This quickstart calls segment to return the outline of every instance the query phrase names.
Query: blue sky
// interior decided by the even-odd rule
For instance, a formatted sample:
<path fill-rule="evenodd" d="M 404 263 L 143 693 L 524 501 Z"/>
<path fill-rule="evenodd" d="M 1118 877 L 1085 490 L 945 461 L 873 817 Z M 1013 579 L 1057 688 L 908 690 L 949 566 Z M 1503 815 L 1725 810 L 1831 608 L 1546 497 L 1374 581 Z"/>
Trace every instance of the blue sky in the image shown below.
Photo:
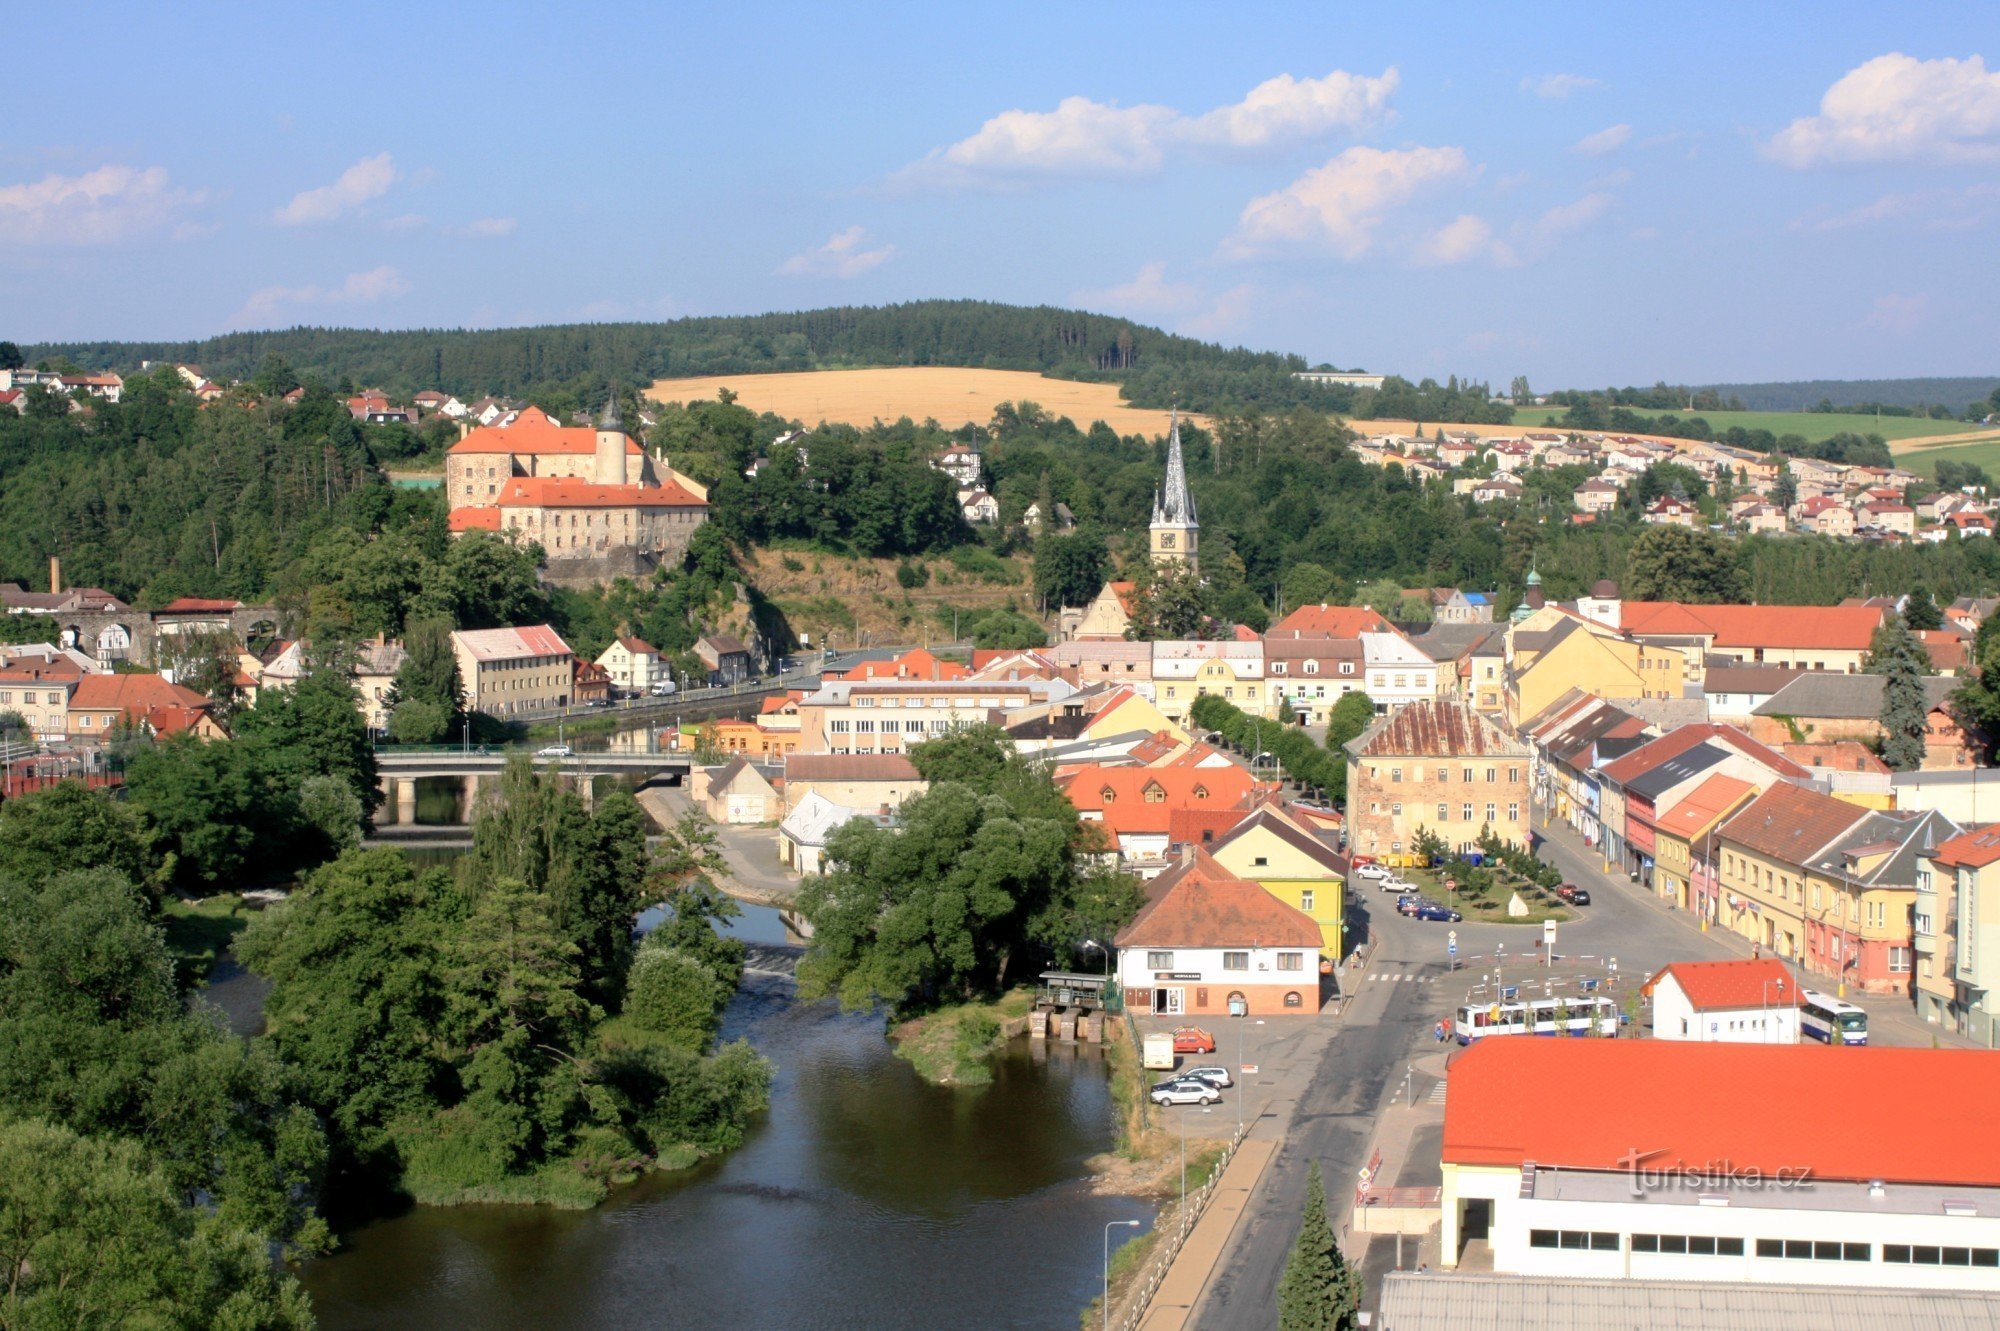
<path fill-rule="evenodd" d="M 303 323 L 396 327 L 639 319 L 960 296 L 1105 309 L 1199 336 L 1404 375 L 1529 376 L 1534 385 L 2000 373 L 2000 32 L 1990 5 L 1675 6 L 1671 18 L 1607 17 L 1603 6 L 1060 6 L 393 6 L 73 6 L 62 39 L 15 48 L 0 88 L 0 336 L 19 340 L 180 337 Z"/>

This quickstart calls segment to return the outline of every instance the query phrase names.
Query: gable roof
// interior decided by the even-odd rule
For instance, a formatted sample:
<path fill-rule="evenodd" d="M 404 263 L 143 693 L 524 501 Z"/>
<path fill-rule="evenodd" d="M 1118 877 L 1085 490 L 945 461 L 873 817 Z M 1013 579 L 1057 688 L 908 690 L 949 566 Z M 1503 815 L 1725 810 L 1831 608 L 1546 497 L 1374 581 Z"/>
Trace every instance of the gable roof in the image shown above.
<path fill-rule="evenodd" d="M 1411 703 L 1378 720 L 1346 747 L 1352 756 L 1407 756 L 1440 757 L 1485 756 L 1527 757 L 1530 749 L 1510 736 L 1462 700 L 1429 697 Z"/>
<path fill-rule="evenodd" d="M 1318 949 L 1322 942 L 1319 926 L 1306 914 L 1286 904 L 1254 882 L 1237 877 L 1217 863 L 1210 854 L 1196 848 L 1180 866 L 1155 880 L 1148 902 L 1114 940 L 1119 947 L 1290 947 Z"/>
<path fill-rule="evenodd" d="M 1713 646 L 1733 648 L 1763 647 L 1834 650 L 1866 650 L 1876 629 L 1883 623 L 1884 611 L 1875 607 L 1771 605 L 1692 605 L 1670 602 L 1627 601 L 1621 606 L 1621 624 L 1628 634 L 1651 637 L 1664 633 L 1712 636 Z"/>
<path fill-rule="evenodd" d="M 501 530 L 501 515 L 498 507 L 491 505 L 474 505 L 452 509 L 448 515 L 448 529 L 453 532 L 480 530 L 497 532 Z"/>
<path fill-rule="evenodd" d="M 1345 878 L 1346 866 L 1333 849 L 1310 832 L 1300 827 L 1275 806 L 1267 804 L 1248 815 L 1210 848 L 1213 853 L 1243 840 L 1260 831 L 1267 832 L 1308 857 L 1330 875 Z"/>
<path fill-rule="evenodd" d="M 554 629 L 545 624 L 474 630 L 457 630 L 451 635 L 477 663 L 535 657 L 572 655 L 571 649 Z"/>
<path fill-rule="evenodd" d="M 918 770 L 907 757 L 899 754 L 882 754 L 812 755 L 795 753 L 787 756 L 785 769 L 787 781 L 915 781 L 921 779 Z"/>
<path fill-rule="evenodd" d="M 1801 985 L 1776 957 L 1708 962 L 1677 962 L 1666 967 L 1646 982 L 1646 991 L 1651 991 L 1671 976 L 1696 1012 L 1784 1005 L 1797 1006 Z"/>
<path fill-rule="evenodd" d="M 1797 778 L 1808 775 L 1804 769 L 1781 754 L 1727 725 L 1705 723 L 1681 726 L 1608 764 L 1601 769 L 1605 778 L 1623 785 L 1704 742 L 1715 741 L 1759 762 L 1778 775 Z"/>
<path fill-rule="evenodd" d="M 1881 712 L 1884 677 L 1878 675 L 1807 672 L 1754 709 L 1753 715 L 1827 719 L 1878 719 Z M 1943 677 L 1924 678 L 1927 706 L 1933 710 L 1947 705 L 1961 681 Z"/>
<path fill-rule="evenodd" d="M 1720 819 L 1735 809 L 1758 789 L 1749 782 L 1723 774 L 1711 774 L 1680 801 L 1655 819 L 1659 831 L 1690 841 L 1702 836 Z"/>
<path fill-rule="evenodd" d="M 1755 852 L 1802 866 L 1867 817 L 1867 810 L 1809 789 L 1781 783 L 1770 788 L 1721 827 L 1717 835 Z"/>
<path fill-rule="evenodd" d="M 1983 1050 L 1859 1047 L 1831 1056 L 1815 1047 L 1644 1040 L 1493 1040 L 1479 1041 L 1452 1062 L 1441 1155 L 1448 1163 L 1619 1171 L 1627 1169 L 1635 1141 L 1654 1148 L 1648 1168 L 1701 1170 L 1725 1159 L 1733 1171 L 1809 1170 L 1813 1179 L 2000 1187 L 2000 1136 L 1981 1129 L 1991 1105 L 2000 1101 L 2000 1062 Z M 1912 1105 L 1927 1105 L 1932 1116 L 1924 1131 L 1911 1130 Z"/>
<path fill-rule="evenodd" d="M 156 673 L 108 673 L 84 675 L 78 682 L 69 704 L 71 711 L 100 710 L 117 710 L 136 717 L 151 708 L 205 708 L 209 700 L 196 691 L 168 681 Z"/>
<path fill-rule="evenodd" d="M 1977 830 L 1963 832 L 1939 844 L 1930 854 L 1930 858 L 1941 864 L 1956 867 L 1983 868 L 2000 860 L 2000 824 Z"/>
<path fill-rule="evenodd" d="M 1364 632 L 1381 632 L 1390 630 L 1389 621 L 1371 608 L 1322 604 L 1315 606 L 1302 606 L 1288 613 L 1267 631 L 1270 636 L 1334 637 L 1353 638 Z"/>
<path fill-rule="evenodd" d="M 598 431 L 593 427 L 562 427 L 540 409 L 531 406 L 521 410 L 511 423 L 504 426 L 484 426 L 474 429 L 448 449 L 450 454 L 510 454 L 565 455 L 594 454 Z M 627 457 L 641 453 L 638 443 L 627 435 L 625 449 Z"/>

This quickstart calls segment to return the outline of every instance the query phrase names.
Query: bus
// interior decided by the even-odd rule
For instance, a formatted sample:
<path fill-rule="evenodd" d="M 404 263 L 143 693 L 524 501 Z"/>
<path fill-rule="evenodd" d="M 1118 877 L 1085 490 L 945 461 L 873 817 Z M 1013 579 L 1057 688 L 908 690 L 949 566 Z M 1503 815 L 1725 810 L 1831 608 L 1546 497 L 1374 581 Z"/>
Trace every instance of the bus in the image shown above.
<path fill-rule="evenodd" d="M 1867 1013 L 1856 1005 L 1819 992 L 1804 989 L 1800 995 L 1799 1022 L 1802 1035 L 1828 1044 L 1867 1045 Z"/>
<path fill-rule="evenodd" d="M 1457 1010 L 1454 1032 L 1459 1044 L 1468 1045 L 1486 1036 L 1531 1034 L 1542 1036 L 1617 1036 L 1620 1026 L 1620 1014 L 1616 1002 L 1606 997 L 1547 998 L 1465 1005 Z"/>

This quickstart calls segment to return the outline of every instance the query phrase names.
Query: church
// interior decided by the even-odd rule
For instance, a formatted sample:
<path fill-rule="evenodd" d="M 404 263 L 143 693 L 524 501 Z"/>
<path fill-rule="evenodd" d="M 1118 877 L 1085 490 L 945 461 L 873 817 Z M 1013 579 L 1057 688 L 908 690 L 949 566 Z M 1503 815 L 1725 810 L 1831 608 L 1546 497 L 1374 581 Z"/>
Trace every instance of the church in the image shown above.
<path fill-rule="evenodd" d="M 1176 412 L 1170 417 L 1167 464 L 1163 484 L 1156 491 L 1150 530 L 1149 551 L 1153 567 L 1183 566 L 1193 573 L 1199 573 L 1199 523 L 1189 487 Z M 1059 637 L 1063 640 L 1099 641 L 1124 639 L 1131 622 L 1136 585 L 1129 581 L 1109 581 L 1087 608 L 1063 608 L 1059 614 Z"/>

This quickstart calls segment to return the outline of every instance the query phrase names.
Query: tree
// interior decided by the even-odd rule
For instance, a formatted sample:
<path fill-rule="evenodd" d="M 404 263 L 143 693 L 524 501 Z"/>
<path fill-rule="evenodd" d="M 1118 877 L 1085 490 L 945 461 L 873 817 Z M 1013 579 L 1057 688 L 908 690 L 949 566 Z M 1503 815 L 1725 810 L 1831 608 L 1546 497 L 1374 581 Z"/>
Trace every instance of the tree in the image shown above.
<path fill-rule="evenodd" d="M 1737 546 L 1713 532 L 1664 525 L 1651 527 L 1635 540 L 1627 560 L 1626 595 L 1630 600 L 1654 600 L 1712 604 L 1740 602 L 1747 599 L 1748 583 L 1739 561 Z"/>
<path fill-rule="evenodd" d="M 282 397 L 300 386 L 298 377 L 285 357 L 275 352 L 266 355 L 255 378 L 252 382 L 257 391 L 267 397 Z"/>
<path fill-rule="evenodd" d="M 288 823 L 292 809 L 268 807 L 252 764 L 253 751 L 237 743 L 205 743 L 185 734 L 138 749 L 129 760 L 126 776 L 127 796 L 141 819 L 158 860 L 162 881 L 186 893 L 204 893 L 242 882 L 249 852 L 258 844 L 260 826 L 269 826 L 274 817 Z"/>
<path fill-rule="evenodd" d="M 152 868 L 141 820 L 128 804 L 115 800 L 101 790 L 90 790 L 80 782 L 68 781 L 0 803 L 0 877 L 33 884 L 63 872 L 106 867 L 128 882 L 145 883 Z"/>
<path fill-rule="evenodd" d="M 1770 493 L 1772 503 L 1782 510 L 1788 512 L 1798 503 L 1798 492 L 1797 481 L 1786 461 L 1780 460 L 1778 473 Z"/>
<path fill-rule="evenodd" d="M 1905 625 L 1912 631 L 1933 631 L 1943 628 L 1942 612 L 1928 590 L 1919 585 L 1909 593 L 1902 614 Z"/>
<path fill-rule="evenodd" d="M 1349 742 L 1358 737 L 1375 719 L 1374 702 L 1366 693 L 1357 690 L 1341 696 L 1330 711 L 1326 741 L 1328 749 L 1337 753 Z"/>
<path fill-rule="evenodd" d="M 1334 575 L 1322 565 L 1308 561 L 1293 565 L 1285 572 L 1281 585 L 1282 607 L 1288 609 L 1294 609 L 1301 606 L 1327 603 L 1332 597 L 1337 584 Z"/>
<path fill-rule="evenodd" d="M 1990 752 L 1995 736 L 2000 736 L 2000 615 L 1981 621 L 1969 653 L 1970 670 L 1950 700 L 1953 709 L 1968 726 L 1984 737 Z"/>
<path fill-rule="evenodd" d="M 668 1042 L 698 1053 L 706 1050 L 719 1024 L 722 1010 L 735 986 L 723 982 L 712 967 L 690 953 L 669 945 L 654 943 L 650 935 L 631 967 L 623 1013 L 632 1024 L 664 1037 Z"/>
<path fill-rule="evenodd" d="M 1342 1255 L 1327 1219 L 1323 1181 L 1317 1160 L 1310 1165 L 1306 1197 L 1299 1234 L 1289 1255 L 1277 1289 L 1279 1331 L 1349 1331 L 1358 1325 L 1363 1292 L 1361 1278 Z"/>
<path fill-rule="evenodd" d="M 1510 383 L 1509 395 L 1514 405 L 1518 406 L 1531 402 L 1534 397 L 1527 376 L 1515 376 Z"/>
<path fill-rule="evenodd" d="M 319 662 L 293 688 L 260 690 L 256 703 L 237 719 L 234 746 L 250 749 L 262 776 L 295 797 L 306 779 L 316 774 L 338 777 L 360 803 L 365 816 L 371 816 L 381 801 L 375 758 L 350 673 L 342 666 Z"/>
<path fill-rule="evenodd" d="M 264 1237 L 189 1207 L 133 1143 L 93 1140 L 46 1121 L 0 1121 L 0 1327 L 113 1326 L 311 1328 L 310 1304 L 294 1278 L 274 1268 Z"/>
<path fill-rule="evenodd" d="M 446 737 L 457 723 L 463 703 L 464 691 L 448 620 L 426 619 L 411 622 L 404 631 L 404 658 L 397 671 L 388 701 L 392 732 L 399 743 L 433 743 Z"/>
<path fill-rule="evenodd" d="M 1007 765 L 1011 742 L 1003 729 L 990 723 L 955 730 L 911 747 L 907 756 L 927 784 L 934 785 L 946 782 L 957 782 L 978 787 L 990 787 Z"/>
<path fill-rule="evenodd" d="M 1012 650 L 1041 648 L 1048 645 L 1049 631 L 1040 624 L 1017 612 L 1001 608 L 982 615 L 970 626 L 973 646 L 984 649 Z"/>
<path fill-rule="evenodd" d="M 10 370 L 22 368 L 25 364 L 25 359 L 18 345 L 11 341 L 0 341 L 0 370 Z"/>
<path fill-rule="evenodd" d="M 1896 771 L 1910 771 L 1922 766 L 1930 707 L 1925 680 L 1930 672 L 1928 655 L 1901 620 L 1891 616 L 1874 634 L 1862 671 L 1884 678 L 1880 719 L 1883 730 L 1882 760 Z"/>
<path fill-rule="evenodd" d="M 1109 552 L 1102 537 L 1093 532 L 1053 533 L 1053 521 L 1047 523 L 1050 533 L 1037 540 L 1034 557 L 1035 593 L 1041 604 L 1052 609 L 1087 606 L 1103 587 L 1109 568 Z"/>
<path fill-rule="evenodd" d="M 1171 563 L 1163 566 L 1150 567 L 1140 578 L 1127 637 L 1135 641 L 1188 639 L 1201 637 L 1212 614 L 1212 592 L 1196 571 L 1182 563 Z"/>

